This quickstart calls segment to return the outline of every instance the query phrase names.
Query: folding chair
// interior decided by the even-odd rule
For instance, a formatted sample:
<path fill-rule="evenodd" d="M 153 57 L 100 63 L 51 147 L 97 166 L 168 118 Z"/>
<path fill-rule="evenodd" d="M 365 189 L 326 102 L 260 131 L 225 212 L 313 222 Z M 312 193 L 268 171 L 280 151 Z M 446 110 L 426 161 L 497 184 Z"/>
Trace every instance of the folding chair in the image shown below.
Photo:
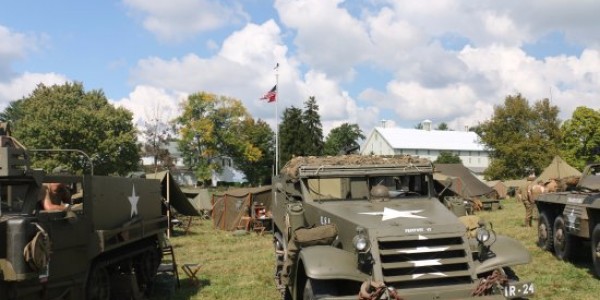
<path fill-rule="evenodd" d="M 183 263 L 182 268 L 184 272 L 190 279 L 195 286 L 200 286 L 200 281 L 198 277 L 197 279 L 197 274 L 200 269 L 202 265 L 197 263 L 192 263 L 194 264 L 184 264 Z"/>

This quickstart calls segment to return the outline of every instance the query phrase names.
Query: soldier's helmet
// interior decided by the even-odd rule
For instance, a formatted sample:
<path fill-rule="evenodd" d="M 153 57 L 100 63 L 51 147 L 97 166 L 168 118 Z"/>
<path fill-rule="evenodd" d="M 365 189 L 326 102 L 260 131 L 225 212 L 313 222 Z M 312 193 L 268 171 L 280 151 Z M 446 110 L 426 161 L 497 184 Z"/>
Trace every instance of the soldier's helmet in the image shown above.
<path fill-rule="evenodd" d="M 381 201 L 389 198 L 390 196 L 389 190 L 386 186 L 381 184 L 376 184 L 378 185 L 373 186 L 370 192 L 372 201 L 373 200 L 377 200 Z"/>

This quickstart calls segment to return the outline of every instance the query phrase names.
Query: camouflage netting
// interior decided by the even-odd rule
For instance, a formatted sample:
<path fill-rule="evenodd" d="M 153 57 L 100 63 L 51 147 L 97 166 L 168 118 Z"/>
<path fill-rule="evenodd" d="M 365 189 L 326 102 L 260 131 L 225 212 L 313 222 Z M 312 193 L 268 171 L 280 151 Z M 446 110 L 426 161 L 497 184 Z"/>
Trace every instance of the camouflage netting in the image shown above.
<path fill-rule="evenodd" d="M 416 156 L 403 155 L 389 156 L 375 156 L 353 155 L 342 155 L 340 156 L 335 156 L 317 157 L 313 156 L 303 157 L 296 157 L 287 162 L 285 166 L 282 169 L 280 173 L 292 178 L 297 178 L 300 167 L 305 166 L 358 166 L 381 165 L 388 165 L 392 164 L 405 165 L 413 164 L 418 165 L 430 165 L 430 160 Z"/>

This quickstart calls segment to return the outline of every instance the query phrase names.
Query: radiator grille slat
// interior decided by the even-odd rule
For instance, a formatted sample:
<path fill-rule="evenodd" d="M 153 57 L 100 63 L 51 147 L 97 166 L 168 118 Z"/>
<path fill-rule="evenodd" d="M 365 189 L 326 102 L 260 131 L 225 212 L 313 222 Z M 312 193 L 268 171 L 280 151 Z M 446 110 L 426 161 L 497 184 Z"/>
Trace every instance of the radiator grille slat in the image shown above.
<path fill-rule="evenodd" d="M 409 239 L 405 236 L 400 239 L 394 239 L 389 237 L 378 239 L 378 244 L 384 279 L 387 285 L 397 288 L 416 288 L 426 286 L 440 286 L 464 284 L 472 283 L 468 253 L 463 237 L 450 237 L 419 239 L 416 237 Z"/>

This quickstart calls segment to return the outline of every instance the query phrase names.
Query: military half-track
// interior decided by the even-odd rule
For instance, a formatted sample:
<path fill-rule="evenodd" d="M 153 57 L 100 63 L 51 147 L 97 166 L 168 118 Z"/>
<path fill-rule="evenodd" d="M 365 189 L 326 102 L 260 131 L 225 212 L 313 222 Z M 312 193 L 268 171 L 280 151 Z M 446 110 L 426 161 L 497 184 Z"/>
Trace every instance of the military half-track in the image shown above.
<path fill-rule="evenodd" d="M 492 299 L 526 297 L 535 291 L 532 282 L 521 282 L 510 267 L 530 263 L 530 253 L 516 240 L 496 234 L 488 223 L 478 221 L 472 216 L 457 217 L 438 199 L 434 189 L 432 163 L 426 159 L 407 156 L 370 156 L 346 155 L 333 157 L 298 157 L 291 159 L 273 180 L 274 241 L 276 256 L 276 282 L 283 299 L 358 299 L 401 299 L 460 299 L 482 296 Z"/>
<path fill-rule="evenodd" d="M 52 175 L 30 167 L 28 150 L 3 130 L 0 139 L 0 299 L 69 299 L 73 300 L 88 299 L 101 300 L 131 298 L 135 291 L 140 294 L 147 290 L 160 263 L 162 254 L 161 249 L 164 233 L 167 228 L 167 218 L 162 214 L 160 182 L 156 180 L 101 176 Z M 69 190 L 72 196 L 68 207 L 63 210 L 47 211 L 40 202 L 44 196 L 42 192 L 45 183 L 60 183 Z M 129 289 L 128 297 L 117 293 Z"/>
<path fill-rule="evenodd" d="M 536 200 L 536 205 L 539 213 L 538 222 L 538 246 L 547 251 L 552 251 L 560 260 L 568 260 L 579 254 L 590 251 L 596 276 L 600 278 L 600 162 L 586 166 L 578 183 L 573 190 L 541 194 Z M 587 241 L 591 242 L 591 247 L 583 247 Z"/>

